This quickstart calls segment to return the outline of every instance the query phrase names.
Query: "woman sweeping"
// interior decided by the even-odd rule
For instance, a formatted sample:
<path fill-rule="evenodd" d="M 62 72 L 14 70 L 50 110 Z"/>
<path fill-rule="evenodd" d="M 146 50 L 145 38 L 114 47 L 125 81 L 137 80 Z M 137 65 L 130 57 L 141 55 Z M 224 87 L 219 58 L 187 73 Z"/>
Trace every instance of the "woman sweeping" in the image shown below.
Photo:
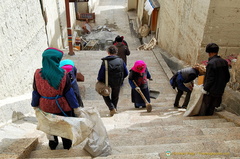
<path fill-rule="evenodd" d="M 150 97 L 148 85 L 148 80 L 146 79 L 151 79 L 151 76 L 147 68 L 147 66 L 145 62 L 141 60 L 139 60 L 135 62 L 133 67 L 131 69 L 129 75 L 129 83 L 132 89 L 131 92 L 131 97 L 132 101 L 134 104 L 135 108 L 146 108 L 147 106 L 147 110 L 149 113 L 152 109 L 151 105 L 149 104 L 147 104 L 146 106 L 146 101 L 143 100 L 143 98 L 139 92 L 141 92 L 144 96 L 146 99 L 148 103 L 150 103 Z"/>

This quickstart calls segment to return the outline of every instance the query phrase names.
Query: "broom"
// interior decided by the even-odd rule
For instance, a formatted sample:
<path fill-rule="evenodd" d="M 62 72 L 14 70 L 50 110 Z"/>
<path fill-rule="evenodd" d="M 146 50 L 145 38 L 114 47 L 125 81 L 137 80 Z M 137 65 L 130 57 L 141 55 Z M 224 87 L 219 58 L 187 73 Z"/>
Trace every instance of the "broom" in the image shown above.
<path fill-rule="evenodd" d="M 144 101 L 146 105 L 147 112 L 151 112 L 152 111 L 152 107 L 150 103 L 149 103 L 144 95 L 140 89 L 138 90 L 136 90 L 141 96 Z M 134 80 L 133 81 L 136 87 L 138 87 L 138 86 Z"/>

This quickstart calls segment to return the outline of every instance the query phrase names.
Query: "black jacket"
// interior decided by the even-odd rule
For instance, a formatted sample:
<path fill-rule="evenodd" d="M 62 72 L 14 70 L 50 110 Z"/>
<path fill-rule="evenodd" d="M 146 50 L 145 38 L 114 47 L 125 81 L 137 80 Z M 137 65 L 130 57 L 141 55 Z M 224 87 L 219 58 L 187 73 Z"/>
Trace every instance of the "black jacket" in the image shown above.
<path fill-rule="evenodd" d="M 108 82 L 111 87 L 114 87 L 121 86 L 122 83 L 125 77 L 127 77 L 128 73 L 128 71 L 124 62 L 120 57 L 116 56 L 109 56 L 102 58 L 103 61 L 100 69 L 98 73 L 98 81 L 104 82 L 105 84 L 105 64 L 104 60 L 107 60 L 108 62 Z"/>
<path fill-rule="evenodd" d="M 216 55 L 208 59 L 208 63 L 206 69 L 206 73 L 204 81 L 204 90 L 208 92 L 209 92 L 210 95 L 217 96 L 222 96 L 227 83 L 228 81 L 229 83 L 230 75 L 227 61 L 223 59 L 219 56 Z"/>

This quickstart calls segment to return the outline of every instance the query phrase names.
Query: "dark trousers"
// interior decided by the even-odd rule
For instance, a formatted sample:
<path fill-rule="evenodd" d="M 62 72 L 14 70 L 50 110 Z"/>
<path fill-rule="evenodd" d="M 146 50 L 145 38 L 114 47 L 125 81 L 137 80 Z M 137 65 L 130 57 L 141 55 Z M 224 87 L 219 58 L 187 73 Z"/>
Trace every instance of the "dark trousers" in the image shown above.
<path fill-rule="evenodd" d="M 51 150 L 55 150 L 59 142 L 58 141 L 58 137 L 56 136 L 54 136 L 54 140 L 49 140 L 49 146 Z M 70 149 L 72 145 L 72 141 L 68 139 L 64 138 L 62 138 L 63 148 L 66 149 Z"/>
<path fill-rule="evenodd" d="M 117 109 L 117 104 L 119 99 L 120 87 L 120 86 L 116 87 L 111 87 L 112 91 L 111 92 L 111 97 L 109 96 L 105 96 L 107 97 L 103 96 L 103 98 L 104 100 L 109 109 L 110 110 L 115 109 L 113 108 Z"/>
<path fill-rule="evenodd" d="M 179 106 L 179 102 L 182 95 L 183 95 L 184 91 L 181 90 L 177 88 L 178 91 L 176 96 L 175 99 L 174 106 L 178 107 Z M 188 91 L 185 98 L 184 102 L 182 106 L 187 107 L 188 104 L 191 96 L 191 91 Z"/>
<path fill-rule="evenodd" d="M 216 107 L 219 107 L 222 101 L 222 96 L 218 97 L 210 95 L 204 94 L 203 97 L 202 104 L 199 112 L 199 116 L 210 116 L 214 114 L 214 111 Z"/>
<path fill-rule="evenodd" d="M 58 143 L 58 137 L 56 136 L 54 136 L 54 140 L 49 140 L 49 146 L 51 150 L 55 150 L 58 145 L 59 141 Z M 66 149 L 70 149 L 72 145 L 72 141 L 68 139 L 64 138 L 62 138 L 63 148 Z M 66 114 L 66 115 L 70 117 L 73 117 L 74 116 L 73 111 L 69 111 L 64 113 Z M 62 113 L 57 113 L 56 115 L 64 116 L 64 114 Z"/>

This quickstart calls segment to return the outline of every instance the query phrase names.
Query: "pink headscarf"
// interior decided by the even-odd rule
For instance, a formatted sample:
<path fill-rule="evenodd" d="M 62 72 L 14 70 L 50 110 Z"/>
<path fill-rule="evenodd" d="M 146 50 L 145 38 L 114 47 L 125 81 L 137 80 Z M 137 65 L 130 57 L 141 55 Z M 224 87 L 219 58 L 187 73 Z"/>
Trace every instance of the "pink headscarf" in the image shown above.
<path fill-rule="evenodd" d="M 71 65 L 65 65 L 60 68 L 62 68 L 68 72 L 70 72 L 72 70 L 73 66 Z"/>
<path fill-rule="evenodd" d="M 135 62 L 133 67 L 130 69 L 132 70 L 139 73 L 144 73 L 146 69 L 146 67 L 147 67 L 145 62 L 141 60 L 139 60 Z"/>

